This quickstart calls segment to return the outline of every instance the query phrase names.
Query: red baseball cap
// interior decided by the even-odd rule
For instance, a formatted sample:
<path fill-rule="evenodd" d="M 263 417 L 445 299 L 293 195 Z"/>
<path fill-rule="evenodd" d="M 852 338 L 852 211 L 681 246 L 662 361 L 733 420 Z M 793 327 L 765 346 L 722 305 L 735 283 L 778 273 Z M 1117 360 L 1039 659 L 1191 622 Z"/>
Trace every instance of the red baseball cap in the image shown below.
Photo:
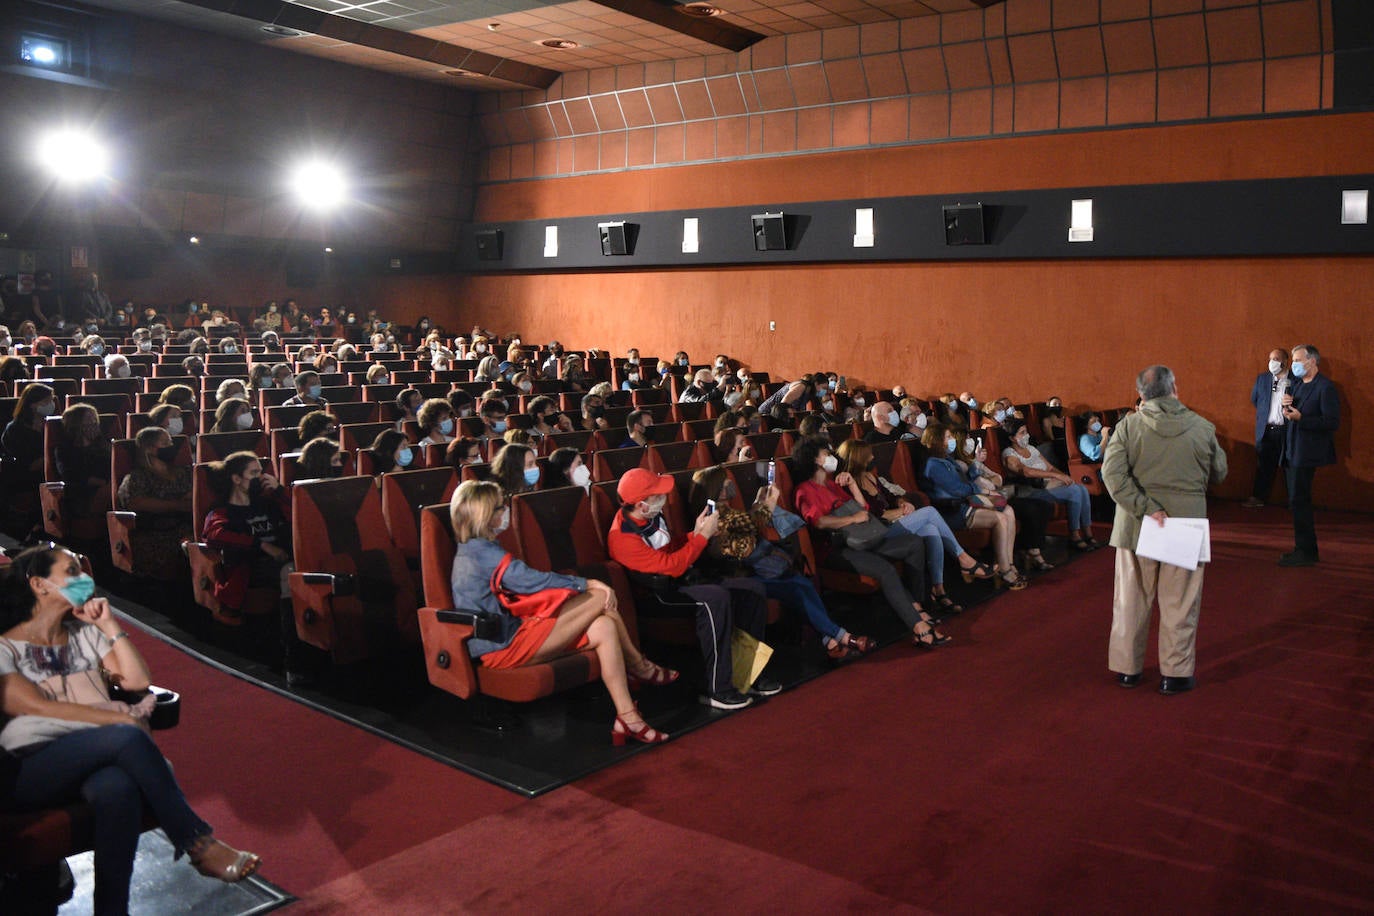
<path fill-rule="evenodd" d="M 675 484 L 671 477 L 657 474 L 644 468 L 635 468 L 626 472 L 617 484 L 617 493 L 624 504 L 632 505 L 650 496 L 670 493 Z"/>

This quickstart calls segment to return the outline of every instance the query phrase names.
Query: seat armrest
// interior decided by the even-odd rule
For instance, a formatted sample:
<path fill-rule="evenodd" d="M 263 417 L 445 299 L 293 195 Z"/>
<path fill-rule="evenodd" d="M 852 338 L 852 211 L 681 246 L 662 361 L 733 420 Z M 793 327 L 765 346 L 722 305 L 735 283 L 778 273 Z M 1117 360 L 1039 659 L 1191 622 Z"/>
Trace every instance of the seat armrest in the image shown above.
<path fill-rule="evenodd" d="M 291 577 L 300 581 L 312 591 L 319 588 L 323 588 L 326 594 L 337 596 L 347 596 L 356 594 L 356 577 L 351 574 L 335 574 L 319 572 L 297 572 Z"/>
<path fill-rule="evenodd" d="M 491 640 L 499 639 L 503 633 L 499 618 L 489 613 L 464 609 L 437 609 L 434 616 L 440 623 L 465 626 L 470 629 L 472 638 Z"/>

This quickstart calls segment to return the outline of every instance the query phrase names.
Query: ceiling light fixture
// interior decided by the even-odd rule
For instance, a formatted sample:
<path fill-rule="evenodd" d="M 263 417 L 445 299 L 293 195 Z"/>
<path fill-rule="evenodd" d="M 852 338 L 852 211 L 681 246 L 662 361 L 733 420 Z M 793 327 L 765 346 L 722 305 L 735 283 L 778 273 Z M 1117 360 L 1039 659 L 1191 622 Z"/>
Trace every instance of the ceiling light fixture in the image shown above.
<path fill-rule="evenodd" d="M 298 199 L 303 205 L 317 211 L 327 211 L 343 203 L 348 193 L 347 180 L 341 169 L 331 163 L 320 160 L 314 160 L 298 165 L 290 177 L 290 184 Z"/>
<path fill-rule="evenodd" d="M 62 183 L 82 183 L 105 175 L 109 165 L 109 152 L 90 134 L 75 129 L 58 129 L 41 137 L 37 146 L 38 162 Z"/>
<path fill-rule="evenodd" d="M 498 31 L 502 27 L 502 23 L 498 22 L 492 22 L 487 25 L 487 29 L 493 32 Z"/>
<path fill-rule="evenodd" d="M 676 11 L 684 15 L 696 18 L 707 18 L 719 16 L 725 13 L 724 9 L 705 2 L 692 2 L 676 6 Z"/>
<path fill-rule="evenodd" d="M 283 26 L 272 24 L 261 26 L 261 31 L 280 37 L 299 37 L 305 33 Z"/>
<path fill-rule="evenodd" d="M 568 50 L 580 47 L 579 43 L 575 41 L 564 39 L 544 39 L 535 43 L 551 49 L 562 50 Z"/>
<path fill-rule="evenodd" d="M 479 72 L 461 68 L 453 68 L 439 71 L 444 75 L 461 78 L 476 79 L 486 79 L 489 75 Z"/>

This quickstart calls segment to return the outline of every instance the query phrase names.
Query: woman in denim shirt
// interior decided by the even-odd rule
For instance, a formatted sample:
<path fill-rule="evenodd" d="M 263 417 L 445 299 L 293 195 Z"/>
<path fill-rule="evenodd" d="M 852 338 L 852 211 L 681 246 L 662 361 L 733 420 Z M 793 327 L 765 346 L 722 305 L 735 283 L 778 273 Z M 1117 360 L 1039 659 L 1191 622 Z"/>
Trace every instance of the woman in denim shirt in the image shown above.
<path fill-rule="evenodd" d="M 1080 429 L 1085 430 L 1079 435 L 1078 446 L 1079 450 L 1085 460 L 1094 463 L 1101 463 L 1103 454 L 1103 449 L 1108 429 L 1103 425 L 1101 415 L 1094 413 L 1087 413 L 1081 418 Z"/>
<path fill-rule="evenodd" d="M 1025 588 L 1028 583 L 1016 570 L 1013 553 L 1016 534 L 1016 520 L 1010 505 L 1003 505 L 1002 509 L 976 507 L 970 501 L 970 497 L 978 497 L 978 501 L 990 500 L 974 482 L 980 473 L 975 465 L 965 466 L 953 460 L 960 440 L 954 429 L 942 424 L 930 424 L 921 439 L 931 456 L 926 462 L 923 474 L 929 484 L 928 495 L 952 528 L 992 529 L 996 560 L 997 584 L 1016 590 Z"/>
<path fill-rule="evenodd" d="M 498 583 L 503 590 L 526 596 L 548 589 L 567 589 L 578 594 L 570 595 L 550 616 L 515 618 L 501 604 L 491 589 L 492 579 L 508 552 L 493 540 L 508 527 L 510 511 L 497 484 L 487 481 L 465 481 L 456 489 L 450 504 L 451 521 L 458 545 L 450 577 L 454 606 L 495 615 L 501 624 L 501 637 L 492 640 L 470 639 L 467 644 L 470 655 L 488 668 L 509 668 L 542 663 L 589 647 L 597 653 L 602 677 L 618 713 L 612 729 L 612 743 L 622 746 L 627 738 L 646 743 L 662 743 L 670 736 L 649 726 L 640 715 L 628 689 L 628 680 L 662 686 L 676 681 L 680 673 L 655 665 L 635 646 L 617 609 L 614 589 L 600 581 L 535 570 L 513 556 Z"/>

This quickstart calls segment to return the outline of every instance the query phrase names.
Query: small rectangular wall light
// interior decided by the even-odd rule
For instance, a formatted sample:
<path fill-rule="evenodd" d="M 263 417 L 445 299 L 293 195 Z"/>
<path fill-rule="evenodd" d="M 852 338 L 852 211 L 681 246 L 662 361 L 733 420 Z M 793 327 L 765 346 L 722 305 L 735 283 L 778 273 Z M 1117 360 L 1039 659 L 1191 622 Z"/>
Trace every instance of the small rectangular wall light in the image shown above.
<path fill-rule="evenodd" d="M 1360 190 L 1342 190 L 1342 200 L 1341 223 L 1345 225 L 1368 225 L 1368 204 L 1369 192 L 1367 188 Z"/>
<path fill-rule="evenodd" d="M 1068 238 L 1070 242 L 1090 242 L 1094 240 L 1093 217 L 1093 199 L 1088 199 L 1072 200 L 1071 209 L 1071 222 Z"/>
<path fill-rule="evenodd" d="M 874 233 L 873 212 L 872 208 L 856 208 L 855 213 L 855 230 L 853 240 L 853 248 L 874 248 Z"/>
<path fill-rule="evenodd" d="M 683 223 L 682 253 L 699 253 L 699 218 L 684 218 Z"/>
<path fill-rule="evenodd" d="M 558 230 L 557 226 L 545 226 L 545 235 L 543 256 L 547 258 L 556 257 L 558 253 Z"/>

